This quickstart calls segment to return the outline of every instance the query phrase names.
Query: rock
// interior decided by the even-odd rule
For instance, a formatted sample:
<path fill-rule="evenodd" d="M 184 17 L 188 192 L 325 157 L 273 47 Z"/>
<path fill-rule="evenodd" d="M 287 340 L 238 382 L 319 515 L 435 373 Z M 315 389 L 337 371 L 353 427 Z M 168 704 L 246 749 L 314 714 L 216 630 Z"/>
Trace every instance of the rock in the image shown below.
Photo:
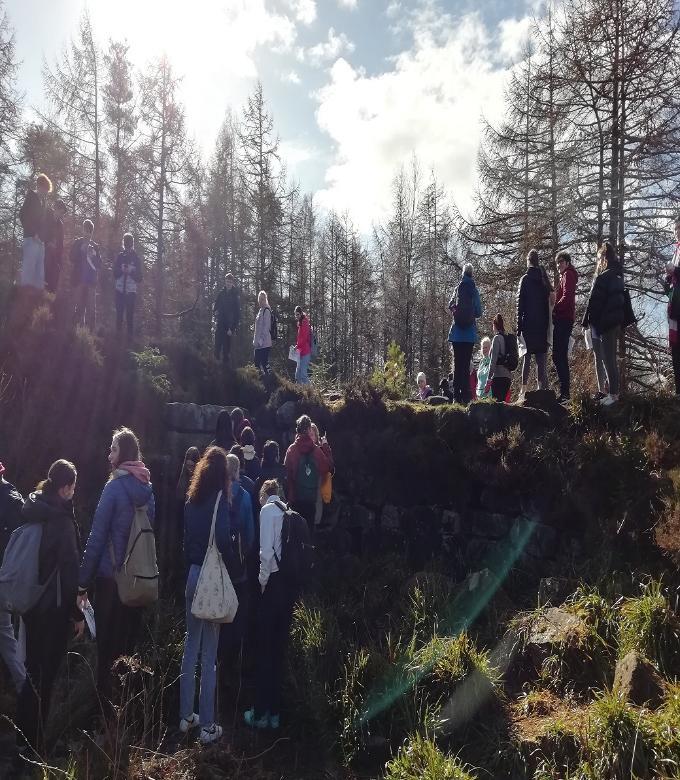
<path fill-rule="evenodd" d="M 502 403 L 485 402 L 470 403 L 467 414 L 472 424 L 482 436 L 486 437 L 506 430 L 513 426 L 518 425 L 523 432 L 528 435 L 539 433 L 549 427 L 551 423 L 550 418 L 546 412 L 536 409 Z"/>
<path fill-rule="evenodd" d="M 289 428 L 293 426 L 297 418 L 297 408 L 294 401 L 287 401 L 278 408 L 276 412 L 276 419 L 277 425 L 281 428 Z"/>
<path fill-rule="evenodd" d="M 464 529 L 467 532 L 474 535 L 492 539 L 500 539 L 506 537 L 512 530 L 516 522 L 516 517 L 505 514 L 480 511 L 475 511 L 472 516 L 472 521 L 469 527 Z"/>
<path fill-rule="evenodd" d="M 380 518 L 380 525 L 383 530 L 392 531 L 401 531 L 401 526 L 402 510 L 398 507 L 391 505 L 385 505 L 382 510 Z"/>
<path fill-rule="evenodd" d="M 445 537 L 458 536 L 461 532 L 461 516 L 459 512 L 449 509 L 445 509 L 442 513 L 441 520 L 442 532 Z"/>
<path fill-rule="evenodd" d="M 581 619 L 575 615 L 561 608 L 553 607 L 541 612 L 529 615 L 518 627 L 524 638 L 524 657 L 533 664 L 535 671 L 539 671 L 543 663 L 549 656 L 558 655 L 565 661 L 568 655 L 584 656 L 574 660 L 577 665 L 584 667 L 590 662 L 585 653 L 579 653 L 578 649 L 581 643 L 581 638 L 587 634 L 587 628 Z"/>
<path fill-rule="evenodd" d="M 341 401 L 343 399 L 343 395 L 341 392 L 333 391 L 325 394 L 325 399 L 330 403 Z"/>
<path fill-rule="evenodd" d="M 189 403 L 168 403 L 165 407 L 165 423 L 170 430 L 181 433 L 209 433 L 214 435 L 218 414 L 224 410 L 231 412 L 235 407 L 228 407 L 213 405 L 201 405 Z"/>
<path fill-rule="evenodd" d="M 662 704 L 664 693 L 663 681 L 653 665 L 633 649 L 625 656 L 617 662 L 613 689 L 629 702 L 639 706 L 647 706 L 654 709 Z"/>
<path fill-rule="evenodd" d="M 545 577 L 540 580 L 539 585 L 538 598 L 540 606 L 561 606 L 571 594 L 575 591 L 578 586 L 578 581 L 569 578 L 555 577 Z"/>
<path fill-rule="evenodd" d="M 430 396 L 426 401 L 427 404 L 431 406 L 440 406 L 447 405 L 450 403 L 449 399 L 444 396 Z"/>
<path fill-rule="evenodd" d="M 557 530 L 551 526 L 546 525 L 538 522 L 533 522 L 531 531 L 524 545 L 522 552 L 541 560 L 554 558 L 558 549 L 560 536 Z M 525 522 L 517 522 L 511 532 L 511 537 L 515 542 L 519 542 L 523 537 L 526 526 Z"/>
<path fill-rule="evenodd" d="M 565 407 L 558 403 L 556 395 L 552 390 L 537 390 L 527 392 L 524 401 L 517 406 L 525 408 L 530 408 L 540 410 L 546 412 L 554 423 L 559 423 L 568 417 L 569 413 Z"/>

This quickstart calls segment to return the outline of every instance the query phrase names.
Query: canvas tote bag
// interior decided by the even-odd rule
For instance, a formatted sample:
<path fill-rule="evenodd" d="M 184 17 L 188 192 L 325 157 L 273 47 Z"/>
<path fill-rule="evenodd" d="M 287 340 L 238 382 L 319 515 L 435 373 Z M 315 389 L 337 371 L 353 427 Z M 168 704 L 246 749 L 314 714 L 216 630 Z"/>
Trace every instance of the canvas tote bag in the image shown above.
<path fill-rule="evenodd" d="M 191 610 L 193 616 L 199 619 L 217 623 L 232 623 L 235 617 L 238 609 L 238 599 L 221 554 L 215 543 L 215 527 L 218 508 L 223 494 L 220 490 L 215 503 L 208 546 L 199 575 L 193 600 Z"/>

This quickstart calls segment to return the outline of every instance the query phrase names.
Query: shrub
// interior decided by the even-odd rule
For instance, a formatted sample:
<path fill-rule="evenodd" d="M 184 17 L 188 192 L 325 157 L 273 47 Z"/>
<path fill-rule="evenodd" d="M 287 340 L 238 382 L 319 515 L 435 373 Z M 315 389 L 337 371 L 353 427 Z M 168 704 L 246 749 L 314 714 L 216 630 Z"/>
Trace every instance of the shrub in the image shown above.
<path fill-rule="evenodd" d="M 398 755 L 386 764 L 385 780 L 475 780 L 476 776 L 455 757 L 447 755 L 440 750 L 432 739 L 416 735 L 409 739 L 405 745 L 400 749 Z"/>
<path fill-rule="evenodd" d="M 408 383 L 405 364 L 405 354 L 396 342 L 392 341 L 388 346 L 386 360 L 383 368 L 375 370 L 371 378 L 371 384 L 377 389 L 384 392 L 386 396 L 396 400 L 403 399 L 408 396 Z"/>
<path fill-rule="evenodd" d="M 132 361 L 137 373 L 138 380 L 154 395 L 162 402 L 170 398 L 171 384 L 167 374 L 169 367 L 167 358 L 155 347 L 150 347 L 138 353 L 132 351 L 131 355 Z"/>

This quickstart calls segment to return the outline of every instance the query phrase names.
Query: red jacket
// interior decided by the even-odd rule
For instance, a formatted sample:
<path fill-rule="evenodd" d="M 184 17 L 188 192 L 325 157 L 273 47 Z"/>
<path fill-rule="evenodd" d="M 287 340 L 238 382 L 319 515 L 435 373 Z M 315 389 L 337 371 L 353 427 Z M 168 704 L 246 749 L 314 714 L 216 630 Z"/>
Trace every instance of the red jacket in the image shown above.
<path fill-rule="evenodd" d="M 575 310 L 576 288 L 578 277 L 578 273 L 572 264 L 568 264 L 566 269 L 561 275 L 559 284 L 556 291 L 556 300 L 553 311 L 553 320 L 564 321 L 573 323 L 575 319 Z"/>
<path fill-rule="evenodd" d="M 303 316 L 298 324 L 297 338 L 296 347 L 301 357 L 311 353 L 311 327 L 307 317 Z"/>
<path fill-rule="evenodd" d="M 287 476 L 287 486 L 286 495 L 290 503 L 295 502 L 295 485 L 299 463 L 302 455 L 313 451 L 313 455 L 320 481 L 332 470 L 333 462 L 329 447 L 326 443 L 318 446 L 314 443 L 309 434 L 298 434 L 294 442 L 288 449 L 284 460 Z"/>

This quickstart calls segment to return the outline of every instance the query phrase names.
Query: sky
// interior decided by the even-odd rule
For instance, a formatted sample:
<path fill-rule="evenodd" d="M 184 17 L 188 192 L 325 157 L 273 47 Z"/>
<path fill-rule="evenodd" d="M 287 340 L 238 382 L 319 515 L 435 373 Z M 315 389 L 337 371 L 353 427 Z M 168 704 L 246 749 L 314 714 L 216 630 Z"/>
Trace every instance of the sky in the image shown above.
<path fill-rule="evenodd" d="M 415 154 L 425 177 L 433 169 L 455 203 L 466 211 L 472 202 L 476 175 L 475 165 L 482 117 L 495 123 L 503 113 L 503 91 L 509 69 L 519 60 L 528 28 L 539 0 L 94 0 L 5 0 L 7 15 L 16 32 L 20 87 L 24 91 L 27 110 L 43 108 L 42 63 L 52 62 L 75 33 L 83 8 L 88 7 L 97 39 L 105 46 L 109 38 L 127 40 L 135 67 L 140 69 L 165 52 L 182 79 L 180 95 L 186 107 L 188 127 L 203 155 L 208 158 L 228 108 L 239 112 L 258 78 L 274 118 L 290 177 L 312 193 L 319 208 L 347 212 L 363 232 L 389 212 L 391 184 L 401 165 L 408 165 Z"/>

